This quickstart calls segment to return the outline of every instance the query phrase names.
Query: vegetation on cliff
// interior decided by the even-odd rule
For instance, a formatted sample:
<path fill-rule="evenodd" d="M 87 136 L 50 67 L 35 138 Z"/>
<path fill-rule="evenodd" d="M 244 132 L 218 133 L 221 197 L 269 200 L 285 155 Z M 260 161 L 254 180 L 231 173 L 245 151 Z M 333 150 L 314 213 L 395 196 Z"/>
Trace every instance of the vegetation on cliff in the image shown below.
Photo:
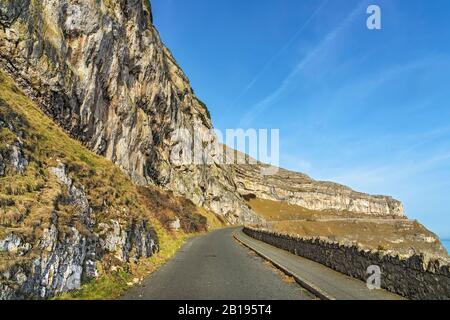
<path fill-rule="evenodd" d="M 95 249 L 96 278 L 109 274 L 105 279 L 122 275 L 133 279 L 151 270 L 171 256 L 188 234 L 205 231 L 223 224 L 214 215 L 193 205 L 190 201 L 154 187 L 136 187 L 123 172 L 109 161 L 89 151 L 78 142 L 69 137 L 32 102 L 26 97 L 4 73 L 0 72 L 0 171 L 0 267 L 1 272 L 15 269 L 19 265 L 25 280 L 23 284 L 30 282 L 35 271 L 27 267 L 31 262 L 41 261 L 46 254 L 43 237 L 57 218 L 58 241 L 62 246 L 75 232 L 85 236 L 85 241 L 107 242 L 111 240 L 109 231 L 104 234 L 104 229 L 113 221 L 117 221 L 123 233 L 143 221 L 147 227 L 141 237 L 147 234 L 159 250 L 159 254 L 148 253 L 151 260 L 146 260 L 147 253 L 137 254 L 139 241 L 130 241 L 131 248 L 124 248 L 118 244 L 114 247 L 99 244 Z M 12 290 L 23 290 L 17 279 L 1 277 L 0 284 Z M 82 201 L 72 201 L 75 193 L 80 195 L 80 200 L 86 198 L 89 208 L 88 212 L 93 225 L 84 221 Z M 68 178 L 73 182 L 66 186 L 53 172 L 63 164 Z M 83 297 L 110 297 L 121 291 L 116 288 L 109 293 L 107 289 L 99 295 L 95 289 Z M 169 225 L 174 219 L 180 219 L 181 231 L 171 231 Z M 62 286 L 53 292 L 64 291 L 68 286 Z M 97 280 L 91 283 L 91 288 L 102 288 L 95 286 Z M 122 289 L 120 280 L 114 285 Z M 84 281 L 93 280 L 84 278 L 84 269 L 81 275 Z M 61 265 L 65 257 L 59 257 Z M 49 285 L 54 286 L 55 282 L 49 281 Z M 117 270 L 111 276 L 110 270 Z M 127 259 L 122 258 L 125 251 Z"/>

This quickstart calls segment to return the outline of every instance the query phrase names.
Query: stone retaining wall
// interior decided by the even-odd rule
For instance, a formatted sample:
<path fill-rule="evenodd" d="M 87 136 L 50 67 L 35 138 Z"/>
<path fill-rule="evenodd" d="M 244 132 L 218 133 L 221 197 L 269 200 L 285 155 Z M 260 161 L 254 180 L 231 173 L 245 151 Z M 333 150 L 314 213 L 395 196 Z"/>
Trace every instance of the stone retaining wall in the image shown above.
<path fill-rule="evenodd" d="M 450 266 L 448 261 L 432 259 L 427 259 L 422 255 L 415 255 L 408 257 L 400 257 L 378 251 L 364 250 L 357 246 L 352 246 L 334 243 L 322 238 L 301 238 L 290 235 L 246 227 L 244 233 L 252 237 L 311 260 L 315 261 L 347 275 L 366 281 L 368 277 L 367 270 L 369 266 L 375 265 L 381 267 L 381 286 L 387 290 L 410 299 L 419 300 L 450 299 Z"/>

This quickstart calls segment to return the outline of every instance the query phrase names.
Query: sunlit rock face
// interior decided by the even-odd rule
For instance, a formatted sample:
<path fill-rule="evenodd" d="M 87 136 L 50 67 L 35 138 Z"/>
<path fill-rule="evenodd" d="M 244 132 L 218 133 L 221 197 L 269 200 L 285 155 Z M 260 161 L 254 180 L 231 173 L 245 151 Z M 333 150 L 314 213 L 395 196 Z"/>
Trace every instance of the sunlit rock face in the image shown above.
<path fill-rule="evenodd" d="M 287 203 L 316 211 L 331 211 L 335 214 L 356 215 L 360 217 L 406 218 L 402 203 L 388 196 L 375 196 L 357 192 L 345 186 L 333 182 L 317 181 L 302 173 L 294 172 L 260 163 L 244 154 L 227 148 L 227 161 L 234 161 L 233 169 L 238 192 L 247 199 L 256 198 Z M 256 163 L 251 165 L 248 163 Z"/>
<path fill-rule="evenodd" d="M 239 165 L 235 167 L 237 184 L 239 193 L 245 196 L 256 196 L 257 198 L 276 201 L 284 201 L 290 204 L 317 211 L 331 210 L 337 212 L 344 211 L 348 213 L 363 214 L 371 217 L 406 218 L 402 203 L 388 196 L 374 196 L 354 191 L 345 186 L 330 182 L 315 181 L 306 175 L 285 170 L 279 169 L 277 175 L 265 175 L 261 174 L 261 167 L 246 165 Z"/>

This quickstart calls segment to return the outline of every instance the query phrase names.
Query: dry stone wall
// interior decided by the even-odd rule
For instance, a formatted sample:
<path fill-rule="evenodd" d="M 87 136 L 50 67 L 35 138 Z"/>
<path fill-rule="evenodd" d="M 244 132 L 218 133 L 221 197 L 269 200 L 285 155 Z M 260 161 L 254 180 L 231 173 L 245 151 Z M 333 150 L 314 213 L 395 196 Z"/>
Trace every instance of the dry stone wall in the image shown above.
<path fill-rule="evenodd" d="M 367 268 L 373 265 L 379 266 L 382 272 L 381 287 L 410 299 L 421 300 L 450 299 L 450 265 L 449 261 L 438 259 L 427 258 L 422 255 L 414 255 L 406 257 L 375 251 L 364 250 L 355 245 L 350 246 L 331 242 L 322 238 L 301 238 L 290 235 L 246 227 L 243 232 L 254 238 L 265 242 L 277 247 L 327 266 L 335 270 L 358 279 L 365 281 L 368 277 Z"/>

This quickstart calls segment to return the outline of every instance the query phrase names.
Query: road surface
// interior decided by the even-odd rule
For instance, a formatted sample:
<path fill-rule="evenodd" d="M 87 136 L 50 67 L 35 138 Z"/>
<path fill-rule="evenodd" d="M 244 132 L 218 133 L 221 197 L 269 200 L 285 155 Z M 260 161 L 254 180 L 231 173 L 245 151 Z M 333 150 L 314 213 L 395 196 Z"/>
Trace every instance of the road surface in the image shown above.
<path fill-rule="evenodd" d="M 139 285 L 129 290 L 121 299 L 132 300 L 269 300 L 304 300 L 316 298 L 294 282 L 288 282 L 262 259 L 247 248 L 238 243 L 233 237 L 236 228 L 229 228 L 212 232 L 208 234 L 188 240 L 174 258 Z"/>
<path fill-rule="evenodd" d="M 241 228 L 229 228 L 212 232 L 205 235 L 190 239 L 175 256 L 172 260 L 139 285 L 129 290 L 121 299 L 132 300 L 291 300 L 328 299 L 337 300 L 396 300 L 402 298 L 385 290 L 368 290 L 366 283 L 340 273 L 320 264 L 293 254 L 252 238 L 244 234 Z M 277 266 L 295 278 L 299 284 L 294 281 L 287 281 L 287 277 L 272 265 Z M 274 264 L 268 264 L 266 260 L 270 261 Z"/>

